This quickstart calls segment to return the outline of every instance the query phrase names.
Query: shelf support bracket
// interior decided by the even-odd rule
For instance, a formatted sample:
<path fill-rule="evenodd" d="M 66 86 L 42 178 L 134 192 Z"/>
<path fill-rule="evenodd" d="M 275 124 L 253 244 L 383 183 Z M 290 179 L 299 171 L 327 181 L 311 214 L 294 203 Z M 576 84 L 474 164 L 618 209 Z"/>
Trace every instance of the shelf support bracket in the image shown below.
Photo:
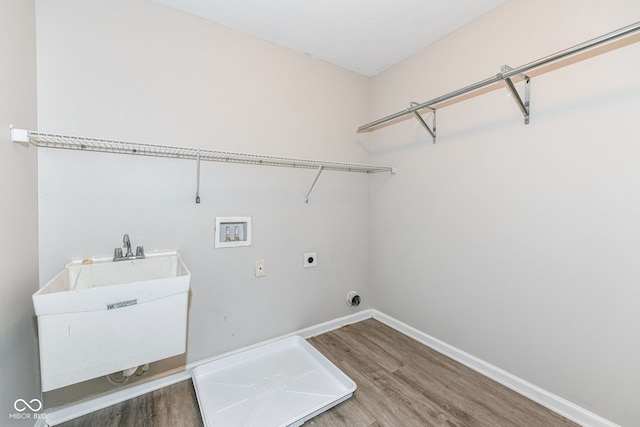
<path fill-rule="evenodd" d="M 522 73 L 518 74 L 524 81 L 524 101 L 520 96 L 515 87 L 510 77 L 504 77 L 503 73 L 505 73 L 514 69 L 506 64 L 501 67 L 501 72 L 498 76 L 504 80 L 507 88 L 524 116 L 524 124 L 527 125 L 530 121 L 530 77 Z"/>
<path fill-rule="evenodd" d="M 320 175 L 324 169 L 324 165 L 321 164 L 318 168 L 317 171 L 317 173 L 305 198 L 305 203 L 308 203 L 309 199 L 309 195 L 310 195 Z"/>
<path fill-rule="evenodd" d="M 432 128 L 430 128 L 423 118 L 417 111 L 412 111 L 416 118 L 419 122 L 427 131 L 431 136 L 435 145 L 436 141 L 436 112 L 435 108 L 427 107 L 423 107 L 429 109 L 433 113 L 432 124 Z M 419 103 L 415 102 L 411 102 L 409 107 L 414 107 L 420 105 Z"/>
<path fill-rule="evenodd" d="M 12 126 L 14 125 L 10 125 L 11 138 L 12 142 L 16 143 L 18 142 L 27 143 L 30 141 L 29 136 L 29 131 L 21 129 L 17 129 Z"/>
<path fill-rule="evenodd" d="M 199 193 L 200 187 L 200 160 L 201 162 L 200 155 L 200 151 L 198 148 L 196 156 L 197 172 L 197 183 L 196 194 L 195 203 L 198 204 L 200 203 L 200 197 Z"/>

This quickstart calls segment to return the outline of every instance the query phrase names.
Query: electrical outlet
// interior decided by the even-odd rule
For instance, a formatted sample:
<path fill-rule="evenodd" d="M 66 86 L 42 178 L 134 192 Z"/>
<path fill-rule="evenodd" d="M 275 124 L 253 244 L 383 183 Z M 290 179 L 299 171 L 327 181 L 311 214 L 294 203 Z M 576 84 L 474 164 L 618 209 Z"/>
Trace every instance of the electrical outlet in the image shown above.
<path fill-rule="evenodd" d="M 266 275 L 266 268 L 265 261 L 263 260 L 257 260 L 255 263 L 255 277 L 261 277 Z"/>
<path fill-rule="evenodd" d="M 317 265 L 317 257 L 316 252 L 313 252 L 309 253 L 305 253 L 304 255 L 304 259 L 303 264 L 304 268 L 316 267 Z"/>

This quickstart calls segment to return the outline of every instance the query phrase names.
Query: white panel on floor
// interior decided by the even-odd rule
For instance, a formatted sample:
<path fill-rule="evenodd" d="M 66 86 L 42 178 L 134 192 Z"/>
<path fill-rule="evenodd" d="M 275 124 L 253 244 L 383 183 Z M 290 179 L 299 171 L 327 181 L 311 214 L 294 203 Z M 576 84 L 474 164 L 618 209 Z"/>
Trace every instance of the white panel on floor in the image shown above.
<path fill-rule="evenodd" d="M 351 397 L 356 388 L 355 383 L 312 346 L 299 336 L 294 336 L 208 363 L 193 370 L 192 376 L 204 423 L 206 427 L 235 425 L 264 427 L 275 426 L 298 426 L 315 416 Z"/>

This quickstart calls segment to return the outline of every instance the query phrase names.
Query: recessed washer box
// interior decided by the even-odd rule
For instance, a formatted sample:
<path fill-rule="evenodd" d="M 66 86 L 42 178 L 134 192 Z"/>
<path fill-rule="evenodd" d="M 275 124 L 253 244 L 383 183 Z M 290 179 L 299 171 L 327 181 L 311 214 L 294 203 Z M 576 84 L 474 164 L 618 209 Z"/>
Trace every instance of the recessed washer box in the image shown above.
<path fill-rule="evenodd" d="M 225 248 L 232 247 L 251 246 L 251 217 L 242 217 L 236 216 L 234 217 L 216 217 L 215 230 L 215 248 Z"/>

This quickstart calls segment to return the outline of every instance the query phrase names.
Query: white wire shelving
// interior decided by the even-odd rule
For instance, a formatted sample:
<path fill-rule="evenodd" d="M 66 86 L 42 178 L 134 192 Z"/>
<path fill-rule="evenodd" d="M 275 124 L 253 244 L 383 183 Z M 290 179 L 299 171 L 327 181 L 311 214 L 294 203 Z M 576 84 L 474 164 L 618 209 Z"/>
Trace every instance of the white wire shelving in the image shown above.
<path fill-rule="evenodd" d="M 244 153 L 220 151 L 208 149 L 161 145 L 76 136 L 48 133 L 18 129 L 11 127 L 11 138 L 13 142 L 29 143 L 37 147 L 99 152 L 193 160 L 198 161 L 198 181 L 199 179 L 199 161 L 208 161 L 282 167 L 287 167 L 317 170 L 317 174 L 305 199 L 308 203 L 308 198 L 322 171 L 326 170 L 335 171 L 365 173 L 395 172 L 395 167 L 343 162 L 304 159 Z"/>

